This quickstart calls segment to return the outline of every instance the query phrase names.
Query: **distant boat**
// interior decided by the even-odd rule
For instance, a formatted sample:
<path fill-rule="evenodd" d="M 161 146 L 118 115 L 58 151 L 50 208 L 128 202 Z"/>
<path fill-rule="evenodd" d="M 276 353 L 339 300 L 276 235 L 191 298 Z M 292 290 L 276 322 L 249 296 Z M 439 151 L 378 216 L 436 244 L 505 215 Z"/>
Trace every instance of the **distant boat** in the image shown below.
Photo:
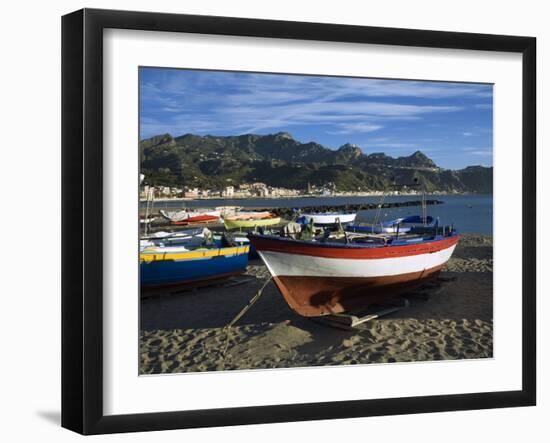
<path fill-rule="evenodd" d="M 184 222 L 191 223 L 195 222 L 201 217 L 205 217 L 207 216 L 211 218 L 215 217 L 218 220 L 221 214 L 220 210 L 210 211 L 205 210 L 201 211 L 189 211 L 185 210 L 177 211 L 167 211 L 161 209 L 159 212 L 163 217 L 171 222 Z"/>
<path fill-rule="evenodd" d="M 214 223 L 219 221 L 221 217 L 213 215 L 202 214 L 200 215 L 192 216 L 182 220 L 178 221 L 171 221 L 170 224 L 175 225 L 182 225 L 203 224 Z"/>
<path fill-rule="evenodd" d="M 225 228 L 229 230 L 234 229 L 254 228 L 271 226 L 279 224 L 281 220 L 280 217 L 273 217 L 262 219 L 236 220 L 232 220 L 224 219 L 224 224 Z"/>
<path fill-rule="evenodd" d="M 223 218 L 231 221 L 240 220 L 247 220 L 264 219 L 273 217 L 272 213 L 268 211 L 239 211 L 232 214 L 227 214 Z"/>
<path fill-rule="evenodd" d="M 140 238 L 140 248 L 141 250 L 149 246 L 162 246 L 177 245 L 181 246 L 192 245 L 200 245 L 204 243 L 204 232 L 210 232 L 209 230 L 205 231 L 204 228 L 196 227 L 198 228 L 186 229 L 173 232 L 159 231 Z"/>
<path fill-rule="evenodd" d="M 297 223 L 304 224 L 309 224 L 312 220 L 314 225 L 319 226 L 325 226 L 334 225 L 338 223 L 345 224 L 352 223 L 356 217 L 356 213 L 338 212 L 327 212 L 325 213 L 303 214 L 296 220 Z"/>
<path fill-rule="evenodd" d="M 249 243 L 245 237 L 231 239 L 225 236 L 202 235 L 165 236 L 156 239 L 152 238 L 145 239 L 140 242 L 140 279 L 142 287 L 174 286 L 191 285 L 211 280 L 220 279 L 244 272 L 248 262 Z"/>
<path fill-rule="evenodd" d="M 425 220 L 420 216 L 410 216 L 380 223 L 378 224 L 371 224 L 365 223 L 351 224 L 345 227 L 345 230 L 349 232 L 364 233 L 405 233 L 410 232 L 415 225 L 428 226 L 433 226 L 434 220 L 432 216 L 427 216 Z"/>
<path fill-rule="evenodd" d="M 360 234 L 348 233 L 338 239 L 318 238 L 303 240 L 285 237 L 251 234 L 248 237 L 269 270 L 278 289 L 290 308 L 302 316 L 311 317 L 341 313 L 373 303 L 389 296 L 394 296 L 419 285 L 438 274 L 451 256 L 459 239 L 455 229 L 436 228 L 418 228 L 418 233 L 397 237 L 386 234 Z"/>
<path fill-rule="evenodd" d="M 158 231 L 154 233 L 150 233 L 149 235 L 141 237 L 142 240 L 147 239 L 175 239 L 185 237 L 196 236 L 204 233 L 204 228 L 200 227 L 191 228 L 175 231 L 170 232 L 162 231 Z"/>
<path fill-rule="evenodd" d="M 224 227 L 229 230 L 234 229 L 252 228 L 272 226 L 280 223 L 281 219 L 270 212 L 266 211 L 262 212 L 238 212 L 233 215 L 224 217 Z"/>

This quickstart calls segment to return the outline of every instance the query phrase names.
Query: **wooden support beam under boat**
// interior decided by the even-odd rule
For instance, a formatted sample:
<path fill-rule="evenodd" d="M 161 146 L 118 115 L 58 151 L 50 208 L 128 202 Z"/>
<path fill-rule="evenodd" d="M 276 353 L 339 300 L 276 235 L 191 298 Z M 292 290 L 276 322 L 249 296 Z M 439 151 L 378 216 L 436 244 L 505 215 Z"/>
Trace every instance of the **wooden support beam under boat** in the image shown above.
<path fill-rule="evenodd" d="M 358 328 L 362 325 L 368 322 L 394 313 L 409 307 L 410 304 L 407 298 L 402 298 L 398 304 L 393 304 L 375 311 L 359 313 L 344 313 L 327 315 L 320 317 L 313 317 L 310 319 L 320 324 L 321 324 L 339 329 L 350 330 L 354 330 Z"/>

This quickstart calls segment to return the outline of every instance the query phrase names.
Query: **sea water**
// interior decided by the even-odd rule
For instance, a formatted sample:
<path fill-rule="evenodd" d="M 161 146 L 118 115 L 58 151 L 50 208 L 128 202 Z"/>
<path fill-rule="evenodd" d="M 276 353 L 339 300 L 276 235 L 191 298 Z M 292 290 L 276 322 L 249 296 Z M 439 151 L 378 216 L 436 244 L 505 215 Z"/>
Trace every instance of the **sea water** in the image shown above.
<path fill-rule="evenodd" d="M 442 205 L 427 205 L 427 215 L 440 218 L 440 224 L 453 225 L 460 232 L 466 233 L 493 234 L 493 195 L 484 195 L 472 194 L 470 195 L 427 195 L 426 199 L 444 201 Z M 349 196 L 336 196 L 332 197 L 263 198 L 245 199 L 215 199 L 155 201 L 153 208 L 175 210 L 186 208 L 212 208 L 217 206 L 232 205 L 248 208 L 296 208 L 314 206 L 334 206 L 350 204 L 380 203 L 380 196 L 357 197 Z M 411 215 L 422 215 L 421 206 L 404 206 L 396 208 L 383 208 L 381 212 L 381 220 L 386 221 Z M 392 202 L 417 201 L 421 199 L 421 195 L 412 195 L 408 196 L 386 196 L 384 202 Z M 376 210 L 358 211 L 357 221 L 373 222 Z M 140 206 L 145 207 L 144 201 Z"/>

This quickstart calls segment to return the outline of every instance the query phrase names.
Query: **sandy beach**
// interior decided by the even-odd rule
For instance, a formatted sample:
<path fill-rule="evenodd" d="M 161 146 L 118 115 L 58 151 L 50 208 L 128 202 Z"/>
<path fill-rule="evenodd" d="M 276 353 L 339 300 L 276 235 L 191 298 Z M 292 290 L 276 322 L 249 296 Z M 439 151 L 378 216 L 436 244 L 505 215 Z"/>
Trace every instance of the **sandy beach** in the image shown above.
<path fill-rule="evenodd" d="M 350 331 L 333 328 L 299 316 L 290 310 L 272 282 L 268 283 L 262 296 L 229 332 L 223 329 L 249 301 L 270 275 L 260 260 L 250 261 L 246 274 L 222 284 L 176 293 L 153 294 L 142 300 L 140 324 L 140 374 L 146 374 L 245 369 L 278 368 L 440 360 L 491 358 L 493 350 L 493 275 L 492 236 L 465 234 L 440 277 L 428 286 L 406 296 L 409 306 L 387 316 L 363 324 L 360 329 Z"/>

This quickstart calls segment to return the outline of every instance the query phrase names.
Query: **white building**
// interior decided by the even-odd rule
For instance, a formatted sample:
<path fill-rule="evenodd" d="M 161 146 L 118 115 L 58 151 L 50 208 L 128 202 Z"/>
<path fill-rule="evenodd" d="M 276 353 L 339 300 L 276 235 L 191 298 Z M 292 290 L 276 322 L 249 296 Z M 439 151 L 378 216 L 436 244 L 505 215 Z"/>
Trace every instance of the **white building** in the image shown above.
<path fill-rule="evenodd" d="M 234 195 L 234 186 L 227 186 L 222 192 L 222 196 L 227 197 L 233 197 Z"/>

